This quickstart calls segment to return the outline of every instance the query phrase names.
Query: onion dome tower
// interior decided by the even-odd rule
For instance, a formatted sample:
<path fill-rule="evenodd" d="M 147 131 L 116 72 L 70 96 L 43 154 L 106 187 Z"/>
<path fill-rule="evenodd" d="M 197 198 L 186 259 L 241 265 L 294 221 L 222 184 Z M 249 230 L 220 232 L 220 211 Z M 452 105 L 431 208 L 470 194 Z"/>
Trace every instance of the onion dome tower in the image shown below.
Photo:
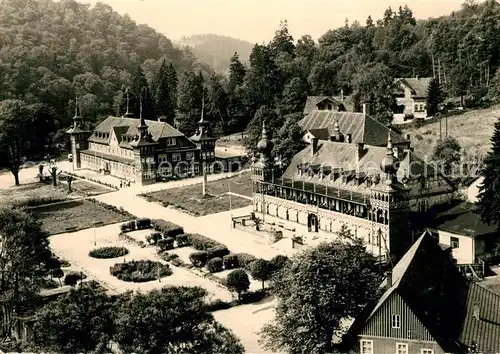
<path fill-rule="evenodd" d="M 274 171 L 274 165 L 272 155 L 272 151 L 274 144 L 271 139 L 269 139 L 265 125 L 263 121 L 262 128 L 261 138 L 257 145 L 257 149 L 260 156 L 258 160 L 253 163 L 251 167 L 252 171 L 252 180 L 259 180 L 263 181 L 271 179 Z"/>
<path fill-rule="evenodd" d="M 397 180 L 397 174 L 400 162 L 398 158 L 394 156 L 392 142 L 391 131 L 389 131 L 387 142 L 386 153 L 380 162 L 380 167 L 382 174 L 380 179 L 380 183 L 372 185 L 370 193 L 370 219 L 372 222 L 372 236 L 376 241 L 374 243 L 379 245 L 379 254 L 388 256 L 388 259 L 399 259 L 407 250 L 412 245 L 409 220 L 410 212 L 408 199 L 409 189 Z"/>

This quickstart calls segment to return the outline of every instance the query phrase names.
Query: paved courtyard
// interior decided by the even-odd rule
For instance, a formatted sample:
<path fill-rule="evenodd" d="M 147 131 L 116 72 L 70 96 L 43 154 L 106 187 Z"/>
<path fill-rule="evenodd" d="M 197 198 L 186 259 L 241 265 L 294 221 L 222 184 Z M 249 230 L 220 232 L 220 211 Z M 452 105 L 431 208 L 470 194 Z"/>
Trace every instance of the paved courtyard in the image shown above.
<path fill-rule="evenodd" d="M 143 248 L 119 238 L 119 223 L 94 229 L 89 229 L 67 234 L 61 234 L 50 237 L 50 246 L 57 255 L 69 261 L 74 267 L 78 267 L 90 278 L 97 280 L 110 289 L 118 293 L 122 293 L 129 290 L 135 290 L 146 291 L 163 287 L 167 285 L 176 286 L 199 286 L 205 289 L 209 294 L 209 299 L 220 299 L 226 301 L 232 300 L 232 294 L 225 288 L 207 279 L 197 276 L 182 268 L 172 266 L 173 274 L 158 281 L 140 283 L 124 282 L 111 275 L 109 269 L 113 265 L 124 261 L 139 260 L 151 260 L 166 263 L 157 256 L 154 248 L 150 247 Z M 126 256 L 112 259 L 96 259 L 88 256 L 89 250 L 106 246 L 124 246 L 130 251 Z M 94 231 L 95 235 L 96 246 L 94 246 Z"/>

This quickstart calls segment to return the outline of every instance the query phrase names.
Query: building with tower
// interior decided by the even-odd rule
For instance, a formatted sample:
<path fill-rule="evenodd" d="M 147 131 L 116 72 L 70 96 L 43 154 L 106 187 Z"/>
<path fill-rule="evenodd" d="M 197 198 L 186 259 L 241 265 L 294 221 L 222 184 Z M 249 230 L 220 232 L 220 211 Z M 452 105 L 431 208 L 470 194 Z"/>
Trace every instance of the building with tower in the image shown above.
<path fill-rule="evenodd" d="M 129 111 L 127 101 L 127 112 L 121 117 L 110 116 L 103 121 L 92 131 L 85 131 L 82 127 L 83 118 L 80 114 L 77 101 L 73 121 L 73 125 L 67 132 L 70 137 L 74 170 L 83 169 L 95 170 L 140 184 L 150 184 L 159 180 L 175 176 L 182 177 L 201 175 L 203 171 L 200 167 L 202 160 L 206 162 L 206 169 L 210 172 L 214 169 L 215 145 L 215 139 L 210 134 L 208 122 L 202 117 L 199 123 L 198 133 L 189 138 L 160 118 L 158 121 L 144 119 L 142 115 L 142 107 L 138 118 L 134 118 Z"/>
<path fill-rule="evenodd" d="M 274 163 L 276 157 L 272 151 L 273 145 L 263 125 L 262 137 L 258 144 L 259 157 L 254 157 L 252 168 L 254 214 L 268 224 L 293 226 L 295 236 L 330 238 L 345 225 L 357 236 L 364 239 L 373 253 L 385 257 L 389 255 L 399 258 L 417 238 L 419 226 L 415 221 L 420 215 L 436 205 L 447 203 L 455 197 L 456 188 L 434 168 L 416 156 L 406 139 L 381 125 L 377 125 L 377 133 L 383 129 L 385 134 L 385 147 L 378 144 L 380 137 L 357 131 L 372 123 L 360 122 L 341 125 L 339 121 L 334 121 L 327 140 L 312 136 L 309 145 L 294 156 L 284 169 Z M 342 126 L 352 128 L 342 132 Z M 354 117 L 359 120 L 365 115 Z"/>

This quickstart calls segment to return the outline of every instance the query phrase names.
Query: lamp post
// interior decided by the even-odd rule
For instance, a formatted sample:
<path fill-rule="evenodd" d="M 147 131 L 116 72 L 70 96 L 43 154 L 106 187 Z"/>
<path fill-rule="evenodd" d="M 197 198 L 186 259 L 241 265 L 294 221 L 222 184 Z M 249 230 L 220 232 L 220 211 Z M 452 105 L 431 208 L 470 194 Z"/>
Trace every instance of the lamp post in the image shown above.
<path fill-rule="evenodd" d="M 96 246 L 96 223 L 95 218 L 94 216 L 93 223 L 93 234 L 94 246 Z"/>

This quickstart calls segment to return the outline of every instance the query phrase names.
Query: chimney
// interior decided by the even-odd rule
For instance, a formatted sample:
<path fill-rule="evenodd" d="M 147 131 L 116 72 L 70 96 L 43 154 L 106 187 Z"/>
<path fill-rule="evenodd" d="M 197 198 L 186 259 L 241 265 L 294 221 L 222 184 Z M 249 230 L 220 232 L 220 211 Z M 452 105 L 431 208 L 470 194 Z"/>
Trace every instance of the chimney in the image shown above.
<path fill-rule="evenodd" d="M 350 134 L 347 134 L 347 143 L 352 143 L 352 134 L 348 133 Z"/>
<path fill-rule="evenodd" d="M 418 76 L 417 74 L 415 78 L 416 78 L 416 79 L 417 81 L 419 77 Z"/>
<path fill-rule="evenodd" d="M 363 114 L 368 115 L 370 115 L 370 104 L 368 103 L 364 103 L 363 106 Z"/>
<path fill-rule="evenodd" d="M 392 271 L 388 271 L 387 273 L 386 271 L 386 282 L 387 288 L 388 288 L 392 287 L 393 283 L 392 275 Z"/>
<path fill-rule="evenodd" d="M 476 302 L 473 306 L 473 317 L 474 319 L 479 321 L 480 319 L 480 310 L 478 302 L 477 304 Z"/>
<path fill-rule="evenodd" d="M 410 140 L 411 136 L 410 134 L 406 134 L 405 136 L 406 140 L 409 140 L 410 142 L 411 138 Z"/>
<path fill-rule="evenodd" d="M 340 94 L 340 100 L 341 102 L 344 101 L 344 94 L 343 89 L 341 89 Z"/>
<path fill-rule="evenodd" d="M 311 139 L 311 143 L 312 149 L 311 148 L 312 158 L 315 155 L 318 149 L 318 138 L 314 137 Z"/>
<path fill-rule="evenodd" d="M 357 143 L 357 161 L 359 162 L 363 156 L 364 154 L 364 143 Z"/>
<path fill-rule="evenodd" d="M 395 157 L 399 159 L 400 157 L 400 152 L 399 148 L 395 147 L 397 148 L 393 148 L 393 153 Z"/>

